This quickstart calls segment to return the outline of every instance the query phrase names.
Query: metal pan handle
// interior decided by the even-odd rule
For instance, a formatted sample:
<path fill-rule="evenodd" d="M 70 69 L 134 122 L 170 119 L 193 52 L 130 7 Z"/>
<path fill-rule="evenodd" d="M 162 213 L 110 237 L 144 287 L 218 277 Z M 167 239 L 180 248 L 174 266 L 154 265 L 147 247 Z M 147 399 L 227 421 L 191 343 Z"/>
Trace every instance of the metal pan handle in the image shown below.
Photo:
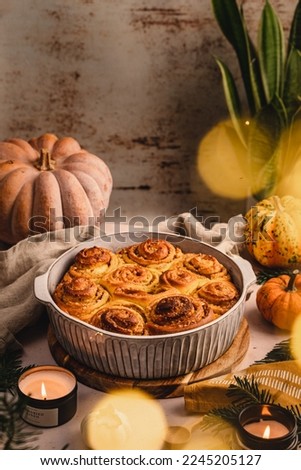
<path fill-rule="evenodd" d="M 238 255 L 232 254 L 230 256 L 233 261 L 238 265 L 241 270 L 243 276 L 244 286 L 245 286 L 247 290 L 251 285 L 255 284 L 257 280 L 256 277 L 255 273 L 250 262 L 247 260 Z"/>
<path fill-rule="evenodd" d="M 48 272 L 36 277 L 34 281 L 34 294 L 36 299 L 43 303 L 49 303 L 51 302 L 51 298 L 48 289 L 47 282 L 48 276 Z"/>

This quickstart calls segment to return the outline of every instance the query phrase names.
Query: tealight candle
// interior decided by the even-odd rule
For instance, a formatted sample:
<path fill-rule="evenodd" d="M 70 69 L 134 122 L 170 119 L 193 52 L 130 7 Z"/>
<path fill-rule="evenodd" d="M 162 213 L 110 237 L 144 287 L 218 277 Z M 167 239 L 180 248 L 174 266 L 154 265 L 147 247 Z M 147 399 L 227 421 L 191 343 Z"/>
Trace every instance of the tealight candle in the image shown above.
<path fill-rule="evenodd" d="M 276 405 L 261 405 L 251 405 L 247 407 L 240 413 L 239 418 L 237 437 L 241 447 L 247 449 L 261 450 L 292 449 L 296 447 L 298 441 L 297 432 L 297 424 L 294 415 L 288 410 Z"/>
<path fill-rule="evenodd" d="M 267 439 L 277 438 L 282 437 L 287 434 L 289 430 L 286 426 L 279 422 L 274 420 L 262 420 L 257 421 L 244 425 L 244 429 L 255 436 L 261 437 Z"/>
<path fill-rule="evenodd" d="M 25 406 L 22 417 L 27 423 L 42 427 L 54 427 L 63 424 L 71 419 L 75 415 L 77 404 L 77 382 L 75 376 L 68 370 L 58 366 L 48 365 L 34 367 L 28 370 L 21 375 L 18 381 L 18 394 L 25 404 Z"/>

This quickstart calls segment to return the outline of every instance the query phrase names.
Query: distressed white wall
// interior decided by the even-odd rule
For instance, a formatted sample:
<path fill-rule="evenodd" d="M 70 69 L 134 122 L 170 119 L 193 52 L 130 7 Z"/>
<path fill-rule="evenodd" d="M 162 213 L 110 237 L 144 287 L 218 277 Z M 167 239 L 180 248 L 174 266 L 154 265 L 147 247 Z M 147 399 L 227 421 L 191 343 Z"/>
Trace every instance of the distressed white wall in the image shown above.
<path fill-rule="evenodd" d="M 109 213 L 119 206 L 125 216 L 142 215 L 150 218 L 160 215 L 170 215 L 197 207 L 200 214 L 217 214 L 224 220 L 240 210 L 245 204 L 223 200 L 211 194 L 196 174 L 194 163 L 196 150 L 199 140 L 213 125 L 227 114 L 221 87 L 220 76 L 212 55 L 223 57 L 239 77 L 236 59 L 217 26 L 212 13 L 210 0 L 12 0 L 0 0 L 0 90 L 1 106 L 0 139 L 12 137 L 30 138 L 45 132 L 53 132 L 59 135 L 71 135 L 79 140 L 82 145 L 105 160 L 111 169 L 114 181 Z M 287 31 L 297 1 L 287 0 L 279 1 L 271 1 L 276 8 Z M 255 32 L 263 0 L 246 0 L 244 7 L 248 23 Z"/>

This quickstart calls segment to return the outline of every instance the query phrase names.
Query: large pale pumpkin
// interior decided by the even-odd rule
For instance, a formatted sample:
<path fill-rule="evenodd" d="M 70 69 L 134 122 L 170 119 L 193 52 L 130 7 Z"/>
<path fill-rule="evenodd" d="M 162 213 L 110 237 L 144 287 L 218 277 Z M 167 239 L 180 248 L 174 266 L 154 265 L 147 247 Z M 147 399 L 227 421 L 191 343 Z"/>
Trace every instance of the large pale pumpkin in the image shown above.
<path fill-rule="evenodd" d="M 246 245 L 251 255 L 262 265 L 270 267 L 284 267 L 293 266 L 301 263 L 301 200 L 290 196 L 285 196 L 281 198 L 277 196 L 273 196 L 259 202 L 248 211 L 245 217 L 247 221 L 245 232 L 246 238 Z"/>
<path fill-rule="evenodd" d="M 103 160 L 83 149 L 73 137 L 65 137 L 59 138 L 53 134 L 44 134 L 39 137 L 26 141 L 22 139 L 12 139 L 0 142 L 0 240 L 11 245 L 30 235 L 78 225 L 99 224 L 100 217 L 108 205 L 112 187 L 112 178 L 109 168 Z"/>

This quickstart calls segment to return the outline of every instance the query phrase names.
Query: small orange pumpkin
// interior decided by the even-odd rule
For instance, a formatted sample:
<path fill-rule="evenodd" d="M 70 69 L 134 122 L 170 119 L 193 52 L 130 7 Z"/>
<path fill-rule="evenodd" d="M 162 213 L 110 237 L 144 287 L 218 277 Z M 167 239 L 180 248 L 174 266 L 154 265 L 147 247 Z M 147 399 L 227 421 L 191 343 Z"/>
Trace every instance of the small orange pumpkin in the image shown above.
<path fill-rule="evenodd" d="M 77 225 L 96 225 L 100 216 L 107 207 L 112 188 L 112 177 L 108 167 L 104 161 L 81 147 L 77 140 L 71 137 L 58 138 L 56 135 L 47 133 L 27 141 L 16 138 L 0 142 L 0 241 L 10 244 L 14 244 L 29 235 Z"/>
<path fill-rule="evenodd" d="M 282 275 L 268 280 L 261 286 L 257 292 L 256 300 L 258 309 L 265 319 L 281 329 L 287 330 L 291 330 L 296 318 L 301 315 L 301 275 L 297 269 L 290 275 Z"/>

